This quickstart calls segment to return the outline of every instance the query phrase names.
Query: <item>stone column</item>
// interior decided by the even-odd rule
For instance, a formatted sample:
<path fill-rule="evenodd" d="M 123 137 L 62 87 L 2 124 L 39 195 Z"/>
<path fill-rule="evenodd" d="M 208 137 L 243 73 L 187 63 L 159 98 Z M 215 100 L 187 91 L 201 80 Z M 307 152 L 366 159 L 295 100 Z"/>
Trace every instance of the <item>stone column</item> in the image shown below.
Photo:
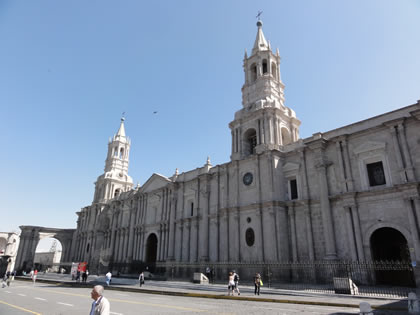
<path fill-rule="evenodd" d="M 403 183 L 407 182 L 406 174 L 405 174 L 403 162 L 402 158 L 402 154 L 400 148 L 397 136 L 397 131 L 395 127 L 391 125 L 390 130 L 392 136 L 395 154 L 396 155 L 397 163 L 400 173 L 401 179 Z"/>
<path fill-rule="evenodd" d="M 20 240 L 20 241 L 17 254 L 16 256 L 15 269 L 18 270 L 21 268 L 23 253 L 24 253 L 23 248 L 25 244 L 26 240 L 26 236 L 22 234 Z"/>
<path fill-rule="evenodd" d="M 336 150 L 338 153 L 338 157 L 340 172 L 340 176 L 341 188 L 342 192 L 347 192 L 346 181 L 346 177 L 344 163 L 344 158 L 342 152 L 342 145 L 339 143 L 341 142 L 340 140 L 336 142 Z"/>
<path fill-rule="evenodd" d="M 314 247 L 313 237 L 311 217 L 311 212 L 309 206 L 310 205 L 306 205 L 304 210 L 305 222 L 307 241 L 309 258 L 312 262 L 315 258 Z"/>
<path fill-rule="evenodd" d="M 347 238 L 349 242 L 350 251 L 351 255 L 352 261 L 356 261 L 358 260 L 356 248 L 354 230 L 353 232 L 353 227 L 351 213 L 351 208 L 348 206 L 344 206 L 345 218 L 347 229 Z"/>
<path fill-rule="evenodd" d="M 133 251 L 134 233 L 135 215 L 133 215 L 133 209 L 130 209 L 129 228 L 128 244 L 127 253 L 128 262 L 132 262 L 133 258 Z"/>
<path fill-rule="evenodd" d="M 176 202 L 176 200 L 173 196 L 172 201 L 170 207 L 169 229 L 169 245 L 168 260 L 174 260 L 175 258 L 175 216 L 176 206 L 175 208 Z"/>
<path fill-rule="evenodd" d="M 177 222 L 175 226 L 176 231 L 176 235 L 175 237 L 177 241 L 175 242 L 174 243 L 175 248 L 174 255 L 174 259 L 177 261 L 182 261 L 182 239 L 183 235 L 182 226 L 180 222 Z"/>
<path fill-rule="evenodd" d="M 406 208 L 408 213 L 408 221 L 409 223 L 412 240 L 415 251 L 416 260 L 420 260 L 419 232 L 414 213 L 415 209 L 414 208 L 414 203 L 412 199 L 405 199 Z"/>
<path fill-rule="evenodd" d="M 348 191 L 353 191 L 353 181 L 351 167 L 350 162 L 350 158 L 348 150 L 347 140 L 343 138 L 342 143 L 342 147 L 344 158 L 344 164 L 346 172 L 346 186 Z"/>
<path fill-rule="evenodd" d="M 360 221 L 358 212 L 358 208 L 356 204 L 351 205 L 351 211 L 353 219 L 355 237 L 357 249 L 358 259 L 360 261 L 364 261 L 365 259 L 362 237 L 362 233 L 360 225 Z"/>
<path fill-rule="evenodd" d="M 201 238 L 200 239 L 200 245 L 201 251 L 200 260 L 203 261 L 208 261 L 209 257 L 209 201 L 210 193 L 208 190 L 208 178 L 206 178 L 206 180 L 203 185 L 206 189 L 202 194 L 204 198 L 202 199 L 204 199 L 201 206 L 202 210 L 202 223 L 200 231 Z"/>
<path fill-rule="evenodd" d="M 319 183 L 320 201 L 321 207 L 323 228 L 326 251 L 325 259 L 337 259 L 336 250 L 335 237 L 332 218 L 331 209 L 329 199 L 329 195 L 327 179 L 327 168 L 328 164 L 326 161 L 322 161 L 315 167 L 317 167 Z"/>
<path fill-rule="evenodd" d="M 401 143 L 404 156 L 406 174 L 407 174 L 408 181 L 415 181 L 415 175 L 411 159 L 411 157 L 408 146 L 404 128 L 404 126 L 402 123 L 398 125 L 398 131 Z"/>
<path fill-rule="evenodd" d="M 289 222 L 290 226 L 291 236 L 292 256 L 293 263 L 298 261 L 297 250 L 297 238 L 296 231 L 295 214 L 294 203 L 292 206 L 288 207 Z"/>

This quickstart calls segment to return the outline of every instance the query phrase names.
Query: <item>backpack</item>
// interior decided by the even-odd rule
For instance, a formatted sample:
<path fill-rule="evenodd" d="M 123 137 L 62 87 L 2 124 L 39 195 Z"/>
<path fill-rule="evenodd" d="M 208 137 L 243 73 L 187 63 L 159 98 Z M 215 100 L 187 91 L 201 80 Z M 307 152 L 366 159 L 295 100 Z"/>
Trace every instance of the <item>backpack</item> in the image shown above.
<path fill-rule="evenodd" d="M 235 273 L 234 278 L 234 282 L 238 282 L 239 280 L 239 275 Z"/>

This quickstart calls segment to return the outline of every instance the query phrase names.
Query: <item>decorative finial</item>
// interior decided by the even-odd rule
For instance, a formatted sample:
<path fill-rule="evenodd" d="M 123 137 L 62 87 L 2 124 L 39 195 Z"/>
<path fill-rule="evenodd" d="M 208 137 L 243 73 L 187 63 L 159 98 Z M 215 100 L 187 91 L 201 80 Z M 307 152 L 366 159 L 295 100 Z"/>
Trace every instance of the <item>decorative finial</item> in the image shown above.
<path fill-rule="evenodd" d="M 269 40 L 268 43 L 268 49 L 271 50 L 271 44 Z"/>
<path fill-rule="evenodd" d="M 260 19 L 261 14 L 262 16 L 263 11 L 258 11 L 258 13 L 256 17 L 258 19 L 257 23 L 257 27 L 260 27 L 258 28 L 262 27 L 263 24 L 261 20 Z"/>
<path fill-rule="evenodd" d="M 136 187 L 136 188 L 140 188 L 140 185 L 138 181 Z"/>
<path fill-rule="evenodd" d="M 245 49 L 244 58 L 245 59 L 247 59 L 248 55 L 247 57 L 247 49 Z"/>
<path fill-rule="evenodd" d="M 279 49 L 277 47 L 276 51 L 276 55 L 279 56 L 280 54 L 279 53 Z"/>
<path fill-rule="evenodd" d="M 209 155 L 207 158 L 206 165 L 211 165 L 210 159 Z"/>
<path fill-rule="evenodd" d="M 179 171 L 178 168 L 176 168 L 175 173 L 176 177 L 177 176 L 179 175 Z"/>

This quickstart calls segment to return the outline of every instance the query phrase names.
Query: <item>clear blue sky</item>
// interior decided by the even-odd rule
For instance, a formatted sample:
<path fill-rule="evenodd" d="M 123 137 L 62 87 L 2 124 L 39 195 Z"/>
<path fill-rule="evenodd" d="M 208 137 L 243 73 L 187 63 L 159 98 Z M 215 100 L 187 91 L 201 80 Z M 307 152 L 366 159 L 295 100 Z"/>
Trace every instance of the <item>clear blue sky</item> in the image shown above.
<path fill-rule="evenodd" d="M 415 103 L 420 97 L 420 1 L 335 1 L 195 1 L 46 1 L 0 0 L 0 132 L 2 136 L 0 162 L 2 173 L 0 184 L 0 231 L 11 231 L 22 225 L 37 225 L 72 228 L 76 226 L 76 211 L 92 202 L 95 180 L 103 171 L 108 139 L 117 131 L 122 111 L 126 113 L 126 130 L 132 141 L 129 172 L 136 182 L 144 183 L 154 172 L 170 177 L 178 166 L 181 172 L 202 166 L 209 154 L 213 165 L 229 161 L 231 142 L 228 124 L 241 106 L 241 88 L 243 81 L 242 61 L 245 49 L 251 51 L 257 30 L 255 16 L 258 10 L 263 10 L 264 33 L 274 49 L 278 47 L 282 58 L 281 73 L 285 86 L 286 105 L 294 109 L 302 123 L 300 132 L 302 137 L 329 130 Z"/>

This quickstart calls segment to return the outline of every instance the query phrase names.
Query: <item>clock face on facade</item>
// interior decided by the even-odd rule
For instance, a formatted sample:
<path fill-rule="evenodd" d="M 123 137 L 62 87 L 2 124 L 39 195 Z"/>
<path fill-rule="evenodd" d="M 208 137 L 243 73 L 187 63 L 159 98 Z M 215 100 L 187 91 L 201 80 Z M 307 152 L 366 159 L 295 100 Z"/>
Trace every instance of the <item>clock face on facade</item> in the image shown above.
<path fill-rule="evenodd" d="M 251 184 L 253 180 L 253 176 L 252 173 L 249 172 L 247 173 L 243 176 L 243 182 L 245 185 L 249 185 Z"/>

